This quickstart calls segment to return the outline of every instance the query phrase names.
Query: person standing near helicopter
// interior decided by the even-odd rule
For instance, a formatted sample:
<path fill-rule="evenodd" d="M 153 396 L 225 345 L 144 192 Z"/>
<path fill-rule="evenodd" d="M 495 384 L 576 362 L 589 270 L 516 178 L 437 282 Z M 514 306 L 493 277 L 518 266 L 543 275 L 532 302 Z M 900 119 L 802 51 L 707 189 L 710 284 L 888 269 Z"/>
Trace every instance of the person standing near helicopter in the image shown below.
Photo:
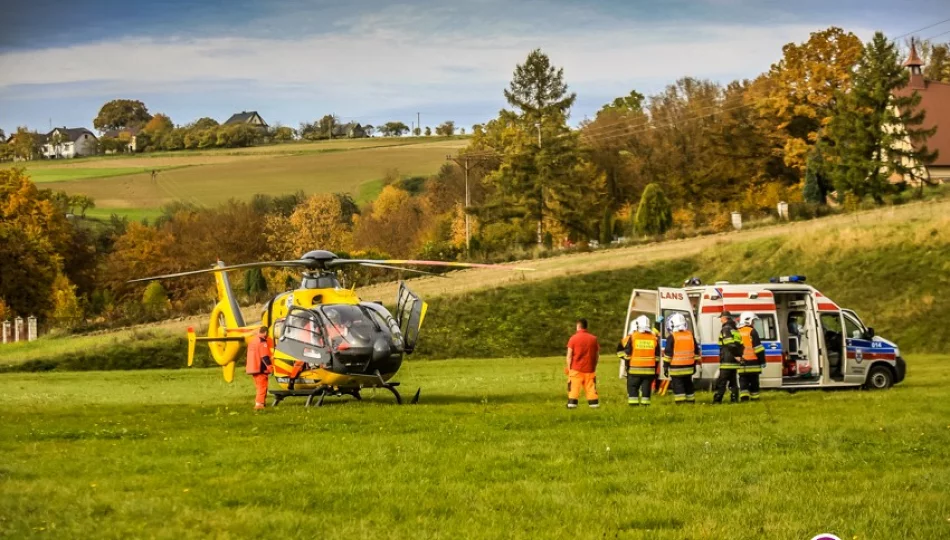
<path fill-rule="evenodd" d="M 265 407 L 268 384 L 268 377 L 271 370 L 271 358 L 270 348 L 267 341 L 267 336 L 268 330 L 267 326 L 261 326 L 257 335 L 251 338 L 247 345 L 247 354 L 246 373 L 252 376 L 256 388 L 255 405 L 255 410 L 259 410 Z"/>

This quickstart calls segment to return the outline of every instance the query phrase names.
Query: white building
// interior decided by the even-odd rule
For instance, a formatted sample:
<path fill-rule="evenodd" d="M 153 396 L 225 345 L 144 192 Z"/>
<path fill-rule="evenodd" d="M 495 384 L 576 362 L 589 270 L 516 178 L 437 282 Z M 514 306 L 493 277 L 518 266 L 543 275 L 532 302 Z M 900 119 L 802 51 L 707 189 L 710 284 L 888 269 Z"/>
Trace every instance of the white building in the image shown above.
<path fill-rule="evenodd" d="M 41 148 L 43 156 L 50 159 L 69 158 L 80 156 L 96 154 L 97 138 L 91 131 L 85 128 L 67 128 L 63 127 L 54 129 L 46 135 L 45 142 Z"/>

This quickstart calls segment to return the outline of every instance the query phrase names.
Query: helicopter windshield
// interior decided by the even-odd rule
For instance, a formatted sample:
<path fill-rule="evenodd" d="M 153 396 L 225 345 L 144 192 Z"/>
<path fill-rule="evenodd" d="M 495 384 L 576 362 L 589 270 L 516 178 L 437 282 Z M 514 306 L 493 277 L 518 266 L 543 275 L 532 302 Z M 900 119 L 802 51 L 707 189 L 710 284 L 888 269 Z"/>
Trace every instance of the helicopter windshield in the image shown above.
<path fill-rule="evenodd" d="M 332 305 L 320 307 L 320 310 L 324 317 L 328 339 L 334 347 L 338 347 L 340 343 L 347 342 L 350 346 L 363 347 L 371 347 L 375 337 L 383 328 L 382 322 L 378 316 L 374 317 L 372 312 L 358 305 Z"/>

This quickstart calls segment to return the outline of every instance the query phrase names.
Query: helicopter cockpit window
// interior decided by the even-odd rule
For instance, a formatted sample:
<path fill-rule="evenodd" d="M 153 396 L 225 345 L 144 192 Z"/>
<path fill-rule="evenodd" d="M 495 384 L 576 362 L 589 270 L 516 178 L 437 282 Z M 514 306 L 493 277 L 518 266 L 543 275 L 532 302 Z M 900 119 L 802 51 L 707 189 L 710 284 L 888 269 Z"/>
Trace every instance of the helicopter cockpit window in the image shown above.
<path fill-rule="evenodd" d="M 326 321 L 327 336 L 331 344 L 335 346 L 339 343 L 345 342 L 352 346 L 363 347 L 371 347 L 377 333 L 381 331 L 382 327 L 377 319 L 372 316 L 369 310 L 361 306 L 355 305 L 332 305 L 319 308 Z"/>
<path fill-rule="evenodd" d="M 295 309 L 290 312 L 286 318 L 275 323 L 275 327 L 279 326 L 280 342 L 291 341 L 319 347 L 325 347 L 325 336 L 317 314 L 309 310 Z M 278 328 L 275 329 L 275 335 L 277 332 Z"/>

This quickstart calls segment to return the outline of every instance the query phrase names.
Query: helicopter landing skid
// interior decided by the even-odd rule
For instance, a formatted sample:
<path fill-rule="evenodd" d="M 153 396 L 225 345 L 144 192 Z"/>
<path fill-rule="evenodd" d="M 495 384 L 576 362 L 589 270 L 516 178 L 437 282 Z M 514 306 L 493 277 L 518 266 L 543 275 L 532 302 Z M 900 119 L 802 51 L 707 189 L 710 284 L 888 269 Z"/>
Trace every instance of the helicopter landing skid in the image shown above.
<path fill-rule="evenodd" d="M 288 397 L 307 397 L 305 407 L 309 407 L 313 406 L 322 407 L 324 400 L 327 396 L 340 396 L 349 395 L 358 401 L 362 401 L 362 397 L 359 388 L 337 388 L 335 389 L 329 386 L 321 386 L 314 389 L 304 390 L 269 390 L 274 397 L 273 407 L 278 406 L 281 401 Z M 393 383 L 385 383 L 377 387 L 387 389 L 393 394 L 398 404 L 402 404 L 402 397 L 395 387 L 399 385 L 398 381 Z M 413 402 L 418 401 L 418 392 Z"/>

